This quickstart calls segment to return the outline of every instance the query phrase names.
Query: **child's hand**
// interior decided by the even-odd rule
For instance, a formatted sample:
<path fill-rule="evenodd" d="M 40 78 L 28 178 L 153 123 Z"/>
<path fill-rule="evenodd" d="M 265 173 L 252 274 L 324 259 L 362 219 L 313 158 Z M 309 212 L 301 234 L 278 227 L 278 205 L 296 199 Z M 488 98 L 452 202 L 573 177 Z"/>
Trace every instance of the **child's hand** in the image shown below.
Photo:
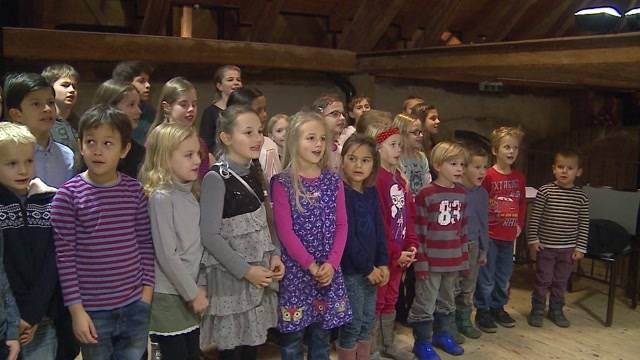
<path fill-rule="evenodd" d="M 308 268 L 309 271 L 314 278 L 317 276 L 317 273 L 319 269 L 320 268 L 316 262 L 313 262 Z"/>
<path fill-rule="evenodd" d="M 574 261 L 578 261 L 583 259 L 585 254 L 579 251 L 575 250 L 572 255 L 572 260 Z"/>
<path fill-rule="evenodd" d="M 244 277 L 256 287 L 259 288 L 263 288 L 271 284 L 272 280 L 273 272 L 261 266 L 250 266 L 247 272 Z"/>
<path fill-rule="evenodd" d="M 144 303 L 150 304 L 152 303 L 153 293 L 153 288 L 149 286 L 143 286 L 141 296 L 141 301 L 146 302 Z"/>
<path fill-rule="evenodd" d="M 270 269 L 273 273 L 273 275 L 272 279 L 280 281 L 283 277 L 285 272 L 285 268 L 284 265 L 281 260 L 280 256 L 271 256 L 270 261 Z"/>
<path fill-rule="evenodd" d="M 379 287 L 385 286 L 388 283 L 390 274 L 387 266 L 381 266 L 377 268 L 381 271 L 381 280 L 378 284 Z"/>
<path fill-rule="evenodd" d="M 20 345 L 19 341 L 15 340 L 6 340 L 6 345 L 9 350 L 8 357 L 7 355 L 7 360 L 16 360 L 20 351 Z"/>
<path fill-rule="evenodd" d="M 29 343 L 33 340 L 35 334 L 38 328 L 38 324 L 36 324 L 24 330 L 24 332 L 19 335 L 19 341 L 21 345 L 25 345 Z"/>
<path fill-rule="evenodd" d="M 415 258 L 416 254 L 416 250 L 414 247 L 410 247 L 408 251 L 402 251 L 400 257 L 399 257 L 397 262 L 400 267 L 405 268 L 409 266 L 414 262 L 417 260 Z"/>
<path fill-rule="evenodd" d="M 528 245 L 529 246 L 529 253 L 531 260 L 536 260 L 537 254 L 539 252 L 543 249 L 544 249 L 544 246 L 539 242 Z"/>
<path fill-rule="evenodd" d="M 206 288 L 199 287 L 196 297 L 191 301 L 190 300 L 190 305 L 193 312 L 198 315 L 202 315 L 207 309 L 209 305 L 209 302 L 207 298 Z"/>
<path fill-rule="evenodd" d="M 516 237 L 517 239 L 520 235 L 522 231 L 521 227 L 518 224 L 517 227 Z"/>
<path fill-rule="evenodd" d="M 73 331 L 75 336 L 81 343 L 88 344 L 98 344 L 98 336 L 97 331 L 92 320 L 81 304 L 73 304 L 69 308 L 72 318 Z"/>
<path fill-rule="evenodd" d="M 376 285 L 379 284 L 382 279 L 382 273 L 380 269 L 374 266 L 373 270 L 367 275 L 367 278 L 372 285 Z"/>
<path fill-rule="evenodd" d="M 322 287 L 326 286 L 330 284 L 335 273 L 335 271 L 333 267 L 330 263 L 323 263 L 318 270 L 318 271 L 315 276 L 317 281 L 319 282 L 321 287 Z"/>
<path fill-rule="evenodd" d="M 23 334 L 26 331 L 30 329 L 31 329 L 32 326 L 22 319 L 20 319 L 19 326 L 19 334 Z"/>

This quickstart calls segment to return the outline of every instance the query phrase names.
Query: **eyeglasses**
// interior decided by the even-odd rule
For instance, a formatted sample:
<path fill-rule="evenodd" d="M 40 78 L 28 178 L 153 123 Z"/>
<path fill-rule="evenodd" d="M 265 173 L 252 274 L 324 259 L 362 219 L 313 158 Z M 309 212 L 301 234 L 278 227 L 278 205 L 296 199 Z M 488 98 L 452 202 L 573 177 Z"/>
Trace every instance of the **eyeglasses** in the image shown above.
<path fill-rule="evenodd" d="M 336 118 L 342 117 L 346 118 L 346 114 L 337 110 L 335 110 L 325 115 L 326 116 L 334 118 L 338 119 Z"/>
<path fill-rule="evenodd" d="M 409 133 L 415 136 L 419 136 L 423 135 L 423 131 L 419 130 L 415 130 L 410 132 Z"/>

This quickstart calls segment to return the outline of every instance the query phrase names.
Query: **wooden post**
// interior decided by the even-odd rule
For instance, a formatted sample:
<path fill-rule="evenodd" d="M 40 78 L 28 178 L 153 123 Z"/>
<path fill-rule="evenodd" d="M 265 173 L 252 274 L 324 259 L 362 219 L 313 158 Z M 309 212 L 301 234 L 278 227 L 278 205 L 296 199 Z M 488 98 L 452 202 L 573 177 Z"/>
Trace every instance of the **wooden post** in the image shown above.
<path fill-rule="evenodd" d="M 182 10 L 181 25 L 181 29 L 180 36 L 184 38 L 192 38 L 193 14 L 193 8 L 190 6 L 183 6 Z"/>

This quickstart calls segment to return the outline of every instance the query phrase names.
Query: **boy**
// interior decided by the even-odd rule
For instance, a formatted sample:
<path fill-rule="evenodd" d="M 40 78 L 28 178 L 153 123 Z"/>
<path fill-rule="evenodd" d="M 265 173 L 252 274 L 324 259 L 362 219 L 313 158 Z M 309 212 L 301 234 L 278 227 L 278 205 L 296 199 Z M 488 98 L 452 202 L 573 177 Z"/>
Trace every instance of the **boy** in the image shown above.
<path fill-rule="evenodd" d="M 9 283 L 19 308 L 19 322 L 20 340 L 23 346 L 22 355 L 23 359 L 55 359 L 57 348 L 56 331 L 53 322 L 59 314 L 60 298 L 53 240 L 49 218 L 50 203 L 55 193 L 55 189 L 48 187 L 37 179 L 33 179 L 33 160 L 35 155 L 36 139 L 25 126 L 5 122 L 0 124 L 0 211 L 3 215 L 0 219 L 0 229 L 4 234 L 4 254 L 3 261 Z"/>
<path fill-rule="evenodd" d="M 5 82 L 6 107 L 11 121 L 25 125 L 36 138 L 35 163 L 35 175 L 48 185 L 57 188 L 73 176 L 74 168 L 74 155 L 71 149 L 51 139 L 50 132 L 55 122 L 56 112 L 54 91 L 47 81 L 39 74 L 31 73 L 21 73 L 8 76 Z"/>
<path fill-rule="evenodd" d="M 130 83 L 137 89 L 140 95 L 140 107 L 142 111 L 137 128 L 133 129 L 132 139 L 140 145 L 145 146 L 147 133 L 156 116 L 156 110 L 149 104 L 150 98 L 150 76 L 154 70 L 149 64 L 139 61 L 125 61 L 118 64 L 114 69 L 112 73 L 112 79 Z"/>
<path fill-rule="evenodd" d="M 548 317 L 553 323 L 560 327 L 569 327 L 570 323 L 563 312 L 565 290 L 573 267 L 573 262 L 582 259 L 586 253 L 589 228 L 589 200 L 581 188 L 575 185 L 575 181 L 582 173 L 579 154 L 572 150 L 563 150 L 556 153 L 552 170 L 556 180 L 539 188 L 530 217 L 527 235 L 531 257 L 536 261 L 536 277 L 532 297 L 532 310 L 528 317 L 529 326 L 542 327 L 543 321 L 547 293 L 550 293 Z"/>
<path fill-rule="evenodd" d="M 51 136 L 53 140 L 67 146 L 77 155 L 79 150 L 76 131 L 70 123 L 74 123 L 77 127 L 77 119 L 72 112 L 73 108 L 77 101 L 77 84 L 79 76 L 78 72 L 71 66 L 66 64 L 55 64 L 49 66 L 44 69 L 41 75 L 46 79 L 53 88 L 55 93 L 55 102 L 57 114 L 56 122 L 51 130 Z"/>
<path fill-rule="evenodd" d="M 423 188 L 416 197 L 416 229 L 420 244 L 414 269 L 416 277 L 414 300 L 409 312 L 408 323 L 413 327 L 414 343 L 413 351 L 419 360 L 440 359 L 431 344 L 441 348 L 446 352 L 453 355 L 461 355 L 465 350 L 452 338 L 455 333 L 454 313 L 456 309 L 454 291 L 459 272 L 469 272 L 468 249 L 466 230 L 466 194 L 464 188 L 458 184 L 462 179 L 466 152 L 461 145 L 450 142 L 441 142 L 435 146 L 431 154 L 432 165 L 438 173 L 438 178 Z"/>
<path fill-rule="evenodd" d="M 462 180 L 462 184 L 466 191 L 466 203 L 467 207 L 464 215 L 467 220 L 467 231 L 469 251 L 469 277 L 460 277 L 456 298 L 456 323 L 458 332 L 467 337 L 475 339 L 481 337 L 481 332 L 474 327 L 470 320 L 473 302 L 473 295 L 476 285 L 479 270 L 486 262 L 486 251 L 489 239 L 488 230 L 488 195 L 485 189 L 481 186 L 486 174 L 486 169 L 488 165 L 488 154 L 483 148 L 474 144 L 466 146 L 468 159 Z"/>
<path fill-rule="evenodd" d="M 71 179 L 59 190 L 52 203 L 51 220 L 53 225 L 57 262 L 65 305 L 69 307 L 73 321 L 74 332 L 81 344 L 82 357 L 86 360 L 115 358 L 139 359 L 146 349 L 151 299 L 154 281 L 154 258 L 146 200 L 140 184 L 134 179 L 118 172 L 117 167 L 119 160 L 125 157 L 130 148 L 131 124 L 126 114 L 108 105 L 96 105 L 85 112 L 79 124 L 80 151 L 88 170 Z"/>
<path fill-rule="evenodd" d="M 487 249 L 487 264 L 480 269 L 474 300 L 477 309 L 476 318 L 476 324 L 482 330 L 488 333 L 495 333 L 497 329 L 496 322 L 507 329 L 515 326 L 515 320 L 503 309 L 508 301 L 508 288 L 513 266 L 513 243 L 519 235 L 524 224 L 526 206 L 525 199 L 525 179 L 523 174 L 512 168 L 519 154 L 519 147 L 524 134 L 520 129 L 511 127 L 501 127 L 492 131 L 491 138 L 492 152 L 496 159 L 495 165 L 488 169 L 482 185 L 489 194 L 488 211 L 488 226 L 490 239 Z"/>
<path fill-rule="evenodd" d="M 412 108 L 419 104 L 425 103 L 423 98 L 414 95 L 410 95 L 406 97 L 406 98 L 403 102 L 403 109 L 402 113 L 408 115 L 412 114 Z"/>

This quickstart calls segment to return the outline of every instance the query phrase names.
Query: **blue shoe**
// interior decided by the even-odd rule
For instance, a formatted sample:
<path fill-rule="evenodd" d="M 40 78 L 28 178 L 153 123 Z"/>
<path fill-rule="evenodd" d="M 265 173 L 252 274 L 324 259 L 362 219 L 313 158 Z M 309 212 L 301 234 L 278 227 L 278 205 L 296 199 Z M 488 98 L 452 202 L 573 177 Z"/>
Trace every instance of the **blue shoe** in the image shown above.
<path fill-rule="evenodd" d="M 452 336 L 445 331 L 439 331 L 434 333 L 432 339 L 433 345 L 440 348 L 449 354 L 456 356 L 462 355 L 464 353 L 464 349 L 454 340 Z"/>
<path fill-rule="evenodd" d="M 413 351 L 416 356 L 419 360 L 441 360 L 441 359 L 434 348 L 430 342 L 417 342 L 417 340 L 414 344 Z"/>

